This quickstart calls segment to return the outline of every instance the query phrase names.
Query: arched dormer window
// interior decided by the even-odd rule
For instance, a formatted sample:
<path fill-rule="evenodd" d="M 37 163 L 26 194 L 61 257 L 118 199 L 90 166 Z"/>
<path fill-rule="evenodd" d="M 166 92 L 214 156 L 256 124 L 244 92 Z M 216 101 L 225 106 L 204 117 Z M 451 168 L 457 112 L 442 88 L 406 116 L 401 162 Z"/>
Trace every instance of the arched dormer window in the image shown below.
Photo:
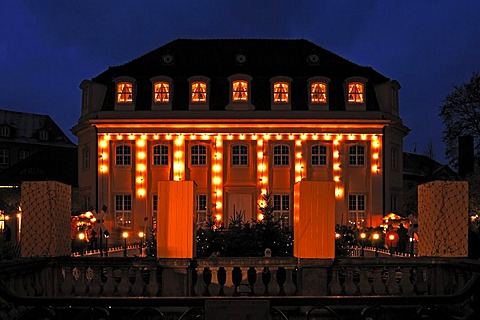
<path fill-rule="evenodd" d="M 347 111 L 366 111 L 366 85 L 367 79 L 360 77 L 352 77 L 345 80 L 344 89 L 345 87 L 345 103 Z"/>
<path fill-rule="evenodd" d="M 230 94 L 229 103 L 226 107 L 226 110 L 254 110 L 255 108 L 251 102 L 251 81 L 252 79 L 249 75 L 242 74 L 231 75 L 228 79 L 230 84 Z"/>
<path fill-rule="evenodd" d="M 135 79 L 128 77 L 119 77 L 114 79 L 115 87 L 115 110 L 135 110 L 136 83 Z"/>
<path fill-rule="evenodd" d="M 309 110 L 324 111 L 329 111 L 329 99 L 330 101 L 329 92 L 329 87 L 330 79 L 323 77 L 317 76 L 319 77 L 313 77 L 307 80 L 308 86 L 308 90 L 309 98 L 308 102 Z"/>
<path fill-rule="evenodd" d="M 171 78 L 164 76 L 158 76 L 151 79 L 152 87 L 152 110 L 172 110 L 173 81 Z"/>
<path fill-rule="evenodd" d="M 209 110 L 209 101 L 210 81 L 208 78 L 201 76 L 195 76 L 188 79 L 190 88 L 189 110 Z"/>
<path fill-rule="evenodd" d="M 291 110 L 291 82 L 292 82 L 291 78 L 281 76 L 270 79 L 271 85 L 271 110 Z"/>

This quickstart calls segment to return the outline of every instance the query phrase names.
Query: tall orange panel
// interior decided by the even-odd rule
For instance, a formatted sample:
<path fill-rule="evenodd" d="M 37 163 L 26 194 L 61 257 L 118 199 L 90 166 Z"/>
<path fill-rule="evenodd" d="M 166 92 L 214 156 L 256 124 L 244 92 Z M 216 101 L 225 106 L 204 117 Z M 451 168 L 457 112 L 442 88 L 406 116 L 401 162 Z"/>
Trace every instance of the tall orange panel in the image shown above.
<path fill-rule="evenodd" d="M 335 258 L 335 183 L 332 181 L 301 181 L 295 184 L 294 211 L 294 256 L 298 258 Z"/>
<path fill-rule="evenodd" d="M 157 257 L 162 258 L 193 258 L 194 248 L 194 209 L 195 187 L 193 181 L 158 181 L 158 199 L 157 222 Z"/>

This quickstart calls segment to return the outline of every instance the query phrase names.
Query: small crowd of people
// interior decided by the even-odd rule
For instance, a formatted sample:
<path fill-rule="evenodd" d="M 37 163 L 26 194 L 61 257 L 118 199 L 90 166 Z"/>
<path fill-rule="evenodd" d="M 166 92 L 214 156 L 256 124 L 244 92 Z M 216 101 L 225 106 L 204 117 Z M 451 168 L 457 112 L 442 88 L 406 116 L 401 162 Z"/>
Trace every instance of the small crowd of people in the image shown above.
<path fill-rule="evenodd" d="M 399 223 L 397 228 L 392 224 L 390 224 L 386 227 L 382 226 L 376 227 L 357 228 L 356 226 L 342 226 L 337 224 L 336 227 L 337 240 L 340 240 L 348 246 L 356 246 L 371 247 L 384 248 L 392 252 L 399 253 L 410 253 L 409 245 L 411 237 L 418 241 L 418 223 L 412 222 L 407 229 L 403 223 Z"/>

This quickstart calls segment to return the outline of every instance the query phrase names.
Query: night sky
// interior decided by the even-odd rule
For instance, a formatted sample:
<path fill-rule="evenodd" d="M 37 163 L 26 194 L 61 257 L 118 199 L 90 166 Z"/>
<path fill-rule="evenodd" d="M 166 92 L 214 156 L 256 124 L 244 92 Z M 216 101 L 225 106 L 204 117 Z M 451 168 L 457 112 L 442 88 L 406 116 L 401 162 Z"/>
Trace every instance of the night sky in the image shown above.
<path fill-rule="evenodd" d="M 69 131 L 76 123 L 80 113 L 81 93 L 79 85 L 83 79 L 91 79 L 111 66 L 120 65 L 178 38 L 245 38 L 306 39 L 355 63 L 367 66 L 400 83 L 400 109 L 404 124 L 412 129 L 404 142 L 404 151 L 422 153 L 426 151 L 428 141 L 433 141 L 436 159 L 445 163 L 443 144 L 441 140 L 443 126 L 438 114 L 445 95 L 453 90 L 453 85 L 467 82 L 475 71 L 480 73 L 480 1 L 388 1 L 332 0 L 328 1 L 210 0 L 182 1 L 141 0 L 133 1 L 75 0 L 0 0 L 0 109 L 4 109 L 50 115 L 76 144 L 76 139 Z"/>

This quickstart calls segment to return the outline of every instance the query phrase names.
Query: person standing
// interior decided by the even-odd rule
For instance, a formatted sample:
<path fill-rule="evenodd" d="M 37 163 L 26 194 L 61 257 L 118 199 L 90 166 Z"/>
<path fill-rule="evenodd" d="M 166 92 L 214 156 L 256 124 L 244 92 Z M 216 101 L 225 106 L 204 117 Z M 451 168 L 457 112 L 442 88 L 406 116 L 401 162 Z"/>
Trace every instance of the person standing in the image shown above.
<path fill-rule="evenodd" d="M 409 237 L 408 236 L 408 230 L 404 227 L 402 223 L 400 223 L 397 231 L 398 237 L 398 248 L 400 253 L 406 253 L 407 249 L 408 241 Z"/>

